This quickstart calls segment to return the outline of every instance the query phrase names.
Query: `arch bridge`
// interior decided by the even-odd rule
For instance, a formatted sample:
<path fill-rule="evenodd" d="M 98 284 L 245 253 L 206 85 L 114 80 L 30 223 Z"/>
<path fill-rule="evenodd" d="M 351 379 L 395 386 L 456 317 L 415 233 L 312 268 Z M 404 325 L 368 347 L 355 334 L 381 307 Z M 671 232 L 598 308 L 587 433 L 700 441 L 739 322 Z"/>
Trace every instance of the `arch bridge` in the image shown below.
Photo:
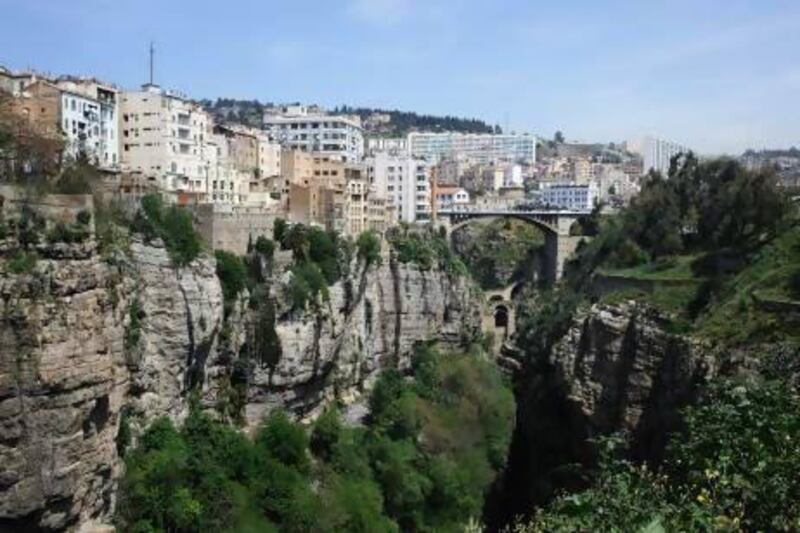
<path fill-rule="evenodd" d="M 586 237 L 569 235 L 572 226 L 579 218 L 590 214 L 589 210 L 533 210 L 518 208 L 484 208 L 476 209 L 442 210 L 437 212 L 438 223 L 444 227 L 449 235 L 476 219 L 499 218 L 508 218 L 517 219 L 532 224 L 543 231 L 545 238 L 545 244 L 543 252 L 543 279 L 552 284 L 559 280 L 563 274 L 564 264 L 575 251 L 579 242 Z"/>

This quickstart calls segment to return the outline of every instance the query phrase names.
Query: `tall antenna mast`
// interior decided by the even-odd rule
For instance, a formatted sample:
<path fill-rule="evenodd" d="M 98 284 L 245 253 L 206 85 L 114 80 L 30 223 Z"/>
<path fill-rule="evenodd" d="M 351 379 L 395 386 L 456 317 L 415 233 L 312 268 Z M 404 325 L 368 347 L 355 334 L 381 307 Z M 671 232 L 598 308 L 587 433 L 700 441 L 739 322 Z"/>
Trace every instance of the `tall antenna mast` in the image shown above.
<path fill-rule="evenodd" d="M 149 85 L 153 85 L 154 76 L 153 71 L 154 73 L 154 46 L 151 40 L 149 50 Z"/>

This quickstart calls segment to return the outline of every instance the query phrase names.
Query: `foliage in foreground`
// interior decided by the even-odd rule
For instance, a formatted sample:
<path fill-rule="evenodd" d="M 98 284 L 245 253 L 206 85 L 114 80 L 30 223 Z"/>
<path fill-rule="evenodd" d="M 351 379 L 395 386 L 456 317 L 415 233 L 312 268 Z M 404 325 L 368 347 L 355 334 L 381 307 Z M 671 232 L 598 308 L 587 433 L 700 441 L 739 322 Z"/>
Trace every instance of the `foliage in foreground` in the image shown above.
<path fill-rule="evenodd" d="M 387 239 L 396 253 L 397 259 L 402 263 L 411 263 L 416 265 L 422 270 L 429 270 L 436 267 L 453 274 L 462 275 L 467 274 L 467 269 L 463 263 L 453 251 L 444 236 L 428 227 L 420 228 L 412 228 L 405 226 L 398 226 L 390 229 L 387 233 Z"/>
<path fill-rule="evenodd" d="M 253 440 L 195 409 L 179 430 L 164 418 L 153 423 L 140 440 L 137 447 L 126 454 L 126 471 L 116 518 L 122 531 L 337 531 L 392 532 L 402 530 L 429 531 L 461 531 L 469 518 L 480 516 L 484 493 L 501 466 L 510 437 L 513 415 L 513 398 L 501 375 L 490 363 L 474 356 L 439 354 L 430 349 L 422 349 L 416 359 L 413 382 L 392 371 L 381 376 L 371 396 L 369 420 L 364 428 L 345 427 L 336 409 L 324 413 L 310 431 L 278 412 L 267 418 Z"/>
<path fill-rule="evenodd" d="M 800 526 L 800 397 L 797 390 L 780 381 L 748 382 L 723 381 L 712 386 L 707 397 L 699 405 L 687 408 L 684 414 L 685 430 L 672 437 L 664 464 L 657 472 L 616 458 L 614 441 L 608 441 L 593 487 L 583 492 L 562 496 L 536 515 L 532 522 L 517 529 L 520 533 L 552 531 L 796 531 Z"/>

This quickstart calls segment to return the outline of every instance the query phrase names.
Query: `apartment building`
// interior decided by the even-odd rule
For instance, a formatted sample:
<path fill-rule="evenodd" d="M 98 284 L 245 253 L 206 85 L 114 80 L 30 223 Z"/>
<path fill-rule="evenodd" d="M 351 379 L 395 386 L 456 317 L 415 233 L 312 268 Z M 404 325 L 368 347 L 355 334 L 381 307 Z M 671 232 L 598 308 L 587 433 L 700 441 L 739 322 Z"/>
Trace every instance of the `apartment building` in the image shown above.
<path fill-rule="evenodd" d="M 389 228 L 397 224 L 397 210 L 392 200 L 378 196 L 369 191 L 367 197 L 367 229 L 373 231 L 380 233 L 384 233 Z"/>
<path fill-rule="evenodd" d="M 640 155 L 643 161 L 642 172 L 644 176 L 652 170 L 659 172 L 663 177 L 668 177 L 671 160 L 676 155 L 689 153 L 690 149 L 682 145 L 669 141 L 647 136 L 628 143 L 628 149 L 632 152 Z"/>
<path fill-rule="evenodd" d="M 123 171 L 142 176 L 163 191 L 178 194 L 202 190 L 210 177 L 209 160 L 215 157 L 219 159 L 223 154 L 221 143 L 209 144 L 212 127 L 211 117 L 197 105 L 180 94 L 164 90 L 154 85 L 144 85 L 140 91 L 122 93 L 120 101 L 121 161 Z"/>
<path fill-rule="evenodd" d="M 467 134 L 451 132 L 435 133 L 413 132 L 408 134 L 407 141 L 408 149 L 412 155 L 425 158 L 433 162 L 437 162 L 446 157 L 451 158 L 461 156 L 465 156 L 477 163 L 485 164 L 498 161 L 523 162 L 535 162 L 536 146 L 536 136 L 525 134 Z"/>
<path fill-rule="evenodd" d="M 395 207 L 399 221 L 408 222 L 422 221 L 430 219 L 431 199 L 430 180 L 431 166 L 426 160 L 399 153 L 377 152 L 376 154 L 365 159 L 368 179 L 373 193 L 378 197 L 391 200 Z"/>
<path fill-rule="evenodd" d="M 438 210 L 454 210 L 465 209 L 470 203 L 470 197 L 469 193 L 466 189 L 459 187 L 443 186 L 435 187 L 436 206 Z"/>
<path fill-rule="evenodd" d="M 54 83 L 61 91 L 61 125 L 66 137 L 65 156 L 76 158 L 82 153 L 101 168 L 107 170 L 118 170 L 120 165 L 119 142 L 119 91 L 113 86 L 94 79 L 72 78 L 60 78 Z"/>
<path fill-rule="evenodd" d="M 580 185 L 572 183 L 555 183 L 547 184 L 541 192 L 541 202 L 548 206 L 568 210 L 590 210 L 595 206 L 598 201 L 598 192 L 597 185 L 593 182 L 587 185 Z"/>
<path fill-rule="evenodd" d="M 341 161 L 355 163 L 360 162 L 363 156 L 364 148 L 363 131 L 358 117 L 328 114 L 319 108 L 303 106 L 288 106 L 276 109 L 268 109 L 264 115 L 264 129 L 269 132 L 271 137 L 285 148 L 336 158 Z"/>

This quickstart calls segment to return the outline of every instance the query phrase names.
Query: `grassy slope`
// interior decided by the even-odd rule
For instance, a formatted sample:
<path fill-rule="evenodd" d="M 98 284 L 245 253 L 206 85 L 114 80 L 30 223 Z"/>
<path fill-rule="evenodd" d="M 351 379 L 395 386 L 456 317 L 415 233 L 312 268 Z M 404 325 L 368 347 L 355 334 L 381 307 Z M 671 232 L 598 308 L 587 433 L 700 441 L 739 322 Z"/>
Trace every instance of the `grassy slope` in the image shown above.
<path fill-rule="evenodd" d="M 628 269 L 604 270 L 603 274 L 655 281 L 671 281 L 682 280 L 697 283 L 683 286 L 663 285 L 651 293 L 633 290 L 615 292 L 601 297 L 601 302 L 610 303 L 633 299 L 644 301 L 674 316 L 673 324 L 675 332 L 692 333 L 700 337 L 728 344 L 737 344 L 748 341 L 765 341 L 783 339 L 800 340 L 800 324 L 793 322 L 785 314 L 767 311 L 759 307 L 755 297 L 787 301 L 792 300 L 789 288 L 789 280 L 792 273 L 800 267 L 800 226 L 795 225 L 758 251 L 748 262 L 745 268 L 725 281 L 720 292 L 694 321 L 689 317 L 688 308 L 703 280 L 694 276 L 691 269 L 692 262 L 699 258 L 698 254 L 678 256 L 657 264 L 648 264 Z"/>

